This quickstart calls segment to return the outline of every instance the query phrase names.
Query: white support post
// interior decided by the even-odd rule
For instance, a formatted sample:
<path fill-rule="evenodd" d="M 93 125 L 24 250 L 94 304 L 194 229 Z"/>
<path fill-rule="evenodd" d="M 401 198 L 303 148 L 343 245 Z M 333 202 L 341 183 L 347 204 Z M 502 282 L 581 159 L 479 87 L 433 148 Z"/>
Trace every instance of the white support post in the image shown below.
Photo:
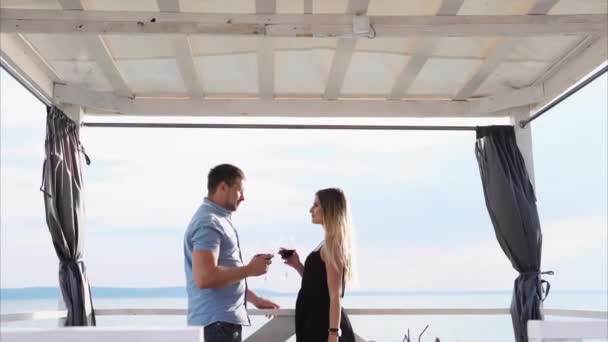
<path fill-rule="evenodd" d="M 73 121 L 74 121 L 79 127 L 82 122 L 82 117 L 83 109 L 81 106 L 72 104 L 65 104 L 61 106 L 61 110 Z"/>
<path fill-rule="evenodd" d="M 535 183 L 534 166 L 533 155 L 532 132 L 531 124 L 527 124 L 523 129 L 519 124 L 520 121 L 528 119 L 530 115 L 529 111 L 522 111 L 511 116 L 511 124 L 514 126 L 515 132 L 516 141 L 525 163 L 532 186 L 535 188 Z"/>

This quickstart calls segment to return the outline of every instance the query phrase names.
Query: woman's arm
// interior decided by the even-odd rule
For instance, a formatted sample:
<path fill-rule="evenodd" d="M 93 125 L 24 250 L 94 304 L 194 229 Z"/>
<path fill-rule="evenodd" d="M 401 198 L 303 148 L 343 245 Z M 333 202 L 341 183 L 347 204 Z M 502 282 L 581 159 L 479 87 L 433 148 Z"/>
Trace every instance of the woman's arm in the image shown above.
<path fill-rule="evenodd" d="M 341 310 L 341 300 L 342 278 L 342 271 L 332 266 L 327 262 L 325 261 L 327 277 L 327 283 L 329 291 L 330 302 L 329 311 L 329 328 L 340 328 Z M 338 334 L 330 334 L 328 337 L 328 342 L 338 342 Z M 321 255 L 324 261 L 328 259 L 325 256 L 324 247 L 321 250 Z"/>

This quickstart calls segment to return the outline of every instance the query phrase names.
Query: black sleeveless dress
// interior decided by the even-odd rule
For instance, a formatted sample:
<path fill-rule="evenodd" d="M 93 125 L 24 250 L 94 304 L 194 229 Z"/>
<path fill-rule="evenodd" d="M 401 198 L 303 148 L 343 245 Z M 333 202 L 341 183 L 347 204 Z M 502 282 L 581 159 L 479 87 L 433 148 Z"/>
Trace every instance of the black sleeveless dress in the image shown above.
<path fill-rule="evenodd" d="M 320 251 L 317 250 L 309 254 L 305 262 L 301 288 L 298 294 L 296 305 L 295 325 L 296 329 L 296 342 L 327 342 L 329 325 L 329 311 L 330 301 L 325 264 L 321 258 Z M 343 309 L 341 309 L 341 318 L 340 325 L 341 333 L 340 342 L 355 342 L 355 339 L 351 324 Z M 344 295 L 344 280 L 343 283 L 342 296 Z"/>

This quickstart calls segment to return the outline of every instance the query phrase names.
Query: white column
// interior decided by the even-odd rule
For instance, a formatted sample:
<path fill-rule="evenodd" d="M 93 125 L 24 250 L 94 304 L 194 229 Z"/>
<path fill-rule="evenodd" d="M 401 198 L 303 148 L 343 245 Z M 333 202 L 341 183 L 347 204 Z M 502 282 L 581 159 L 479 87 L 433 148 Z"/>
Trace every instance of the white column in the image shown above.
<path fill-rule="evenodd" d="M 81 125 L 83 111 L 81 106 L 77 105 L 67 104 L 65 104 L 61 106 L 61 110 L 72 120 L 79 126 Z"/>
<path fill-rule="evenodd" d="M 532 131 L 531 124 L 526 125 L 524 129 L 519 126 L 520 121 L 528 119 L 531 116 L 528 110 L 518 113 L 511 115 L 511 123 L 515 129 L 516 142 L 523 156 L 527 170 L 532 185 L 535 189 L 534 161 L 533 156 Z"/>

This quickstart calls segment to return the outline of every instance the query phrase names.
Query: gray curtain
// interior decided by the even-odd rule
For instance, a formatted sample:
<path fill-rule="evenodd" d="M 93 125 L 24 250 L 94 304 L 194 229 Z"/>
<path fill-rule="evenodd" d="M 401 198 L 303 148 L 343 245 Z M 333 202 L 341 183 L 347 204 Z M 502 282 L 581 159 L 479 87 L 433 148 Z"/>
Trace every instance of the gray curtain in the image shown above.
<path fill-rule="evenodd" d="M 86 162 L 90 162 L 80 143 L 78 126 L 61 111 L 54 107 L 47 107 L 47 124 L 45 146 L 45 159 L 43 167 L 43 177 L 41 189 L 44 199 L 47 225 L 51 235 L 55 251 L 59 259 L 59 284 L 67 312 L 66 326 L 88 326 L 95 325 L 95 320 L 89 284 L 87 279 L 85 265 L 82 259 L 84 238 L 84 209 L 81 195 L 83 186 L 81 153 L 85 154 Z"/>
<path fill-rule="evenodd" d="M 477 137 L 475 151 L 479 166 L 486 204 L 499 244 L 514 268 L 519 274 L 515 281 L 511 307 L 511 312 L 516 342 L 527 342 L 527 320 L 542 320 L 541 304 L 549 290 L 549 283 L 541 279 L 540 267 L 541 263 L 542 239 L 534 189 L 530 181 L 523 158 L 517 146 L 513 126 L 477 127 Z"/>

